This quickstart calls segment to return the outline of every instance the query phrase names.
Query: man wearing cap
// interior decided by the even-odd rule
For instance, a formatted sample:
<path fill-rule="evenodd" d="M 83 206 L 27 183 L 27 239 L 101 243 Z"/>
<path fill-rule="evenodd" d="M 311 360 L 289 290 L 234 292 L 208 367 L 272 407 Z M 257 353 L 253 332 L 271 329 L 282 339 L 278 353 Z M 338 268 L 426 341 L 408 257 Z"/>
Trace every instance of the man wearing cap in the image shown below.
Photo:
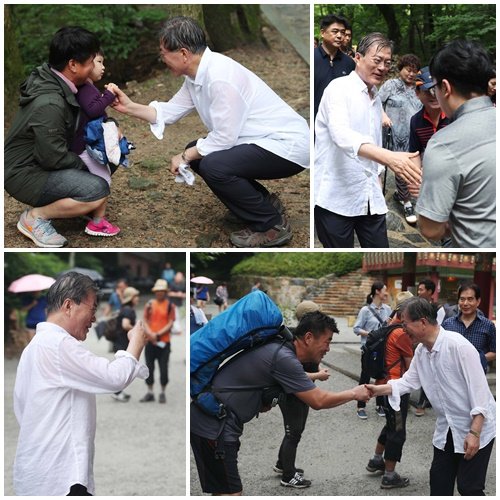
<path fill-rule="evenodd" d="M 92 496 L 95 492 L 93 469 L 96 427 L 96 394 L 112 393 L 125 388 L 136 378 L 146 378 L 148 369 L 138 362 L 145 343 L 145 335 L 141 323 L 129 331 L 127 348 L 116 353 L 114 360 L 96 356 L 82 346 L 95 319 L 98 287 L 89 277 L 75 272 L 68 272 L 57 279 L 47 293 L 47 321 L 37 324 L 35 337 L 24 350 L 18 364 L 14 393 L 14 412 L 20 427 L 14 466 L 14 488 L 17 496 Z M 120 447 L 123 443 L 117 442 L 114 447 Z"/>
<path fill-rule="evenodd" d="M 401 476 L 395 472 L 396 463 L 401 460 L 403 446 L 406 439 L 406 422 L 409 403 L 409 394 L 402 397 L 399 412 L 394 411 L 388 403 L 387 397 L 384 397 L 384 406 L 386 422 L 377 440 L 374 457 L 370 459 L 366 468 L 370 472 L 382 472 L 381 489 L 403 488 L 409 485 L 409 478 Z M 413 346 L 408 336 L 404 334 L 403 327 L 393 329 L 388 335 L 385 347 L 385 363 L 387 375 L 385 379 L 377 380 L 375 384 L 385 384 L 388 380 L 399 379 L 409 367 L 413 356 Z M 401 304 L 413 296 L 409 291 L 399 292 L 396 299 L 396 310 L 392 313 L 389 325 L 401 324 Z"/>
<path fill-rule="evenodd" d="M 159 403 L 166 404 L 166 397 L 165 392 L 168 381 L 168 367 L 170 352 L 170 335 L 172 326 L 175 319 L 175 308 L 171 302 L 167 299 L 168 287 L 167 281 L 163 279 L 158 279 L 152 289 L 155 294 L 155 299 L 150 300 L 147 304 L 144 311 L 144 324 L 148 340 L 145 351 L 146 364 L 149 370 L 149 376 L 146 382 L 148 388 L 148 392 L 139 402 L 151 402 L 156 400 L 153 391 L 155 362 L 157 359 L 159 365 L 161 390 L 159 397 Z"/>
<path fill-rule="evenodd" d="M 442 110 L 435 96 L 434 85 L 428 66 L 422 68 L 416 79 L 416 86 L 415 91 L 417 96 L 423 105 L 422 109 L 412 116 L 410 123 L 410 141 L 409 145 L 410 151 L 419 151 L 421 155 L 419 159 L 423 159 L 423 154 L 430 139 L 437 131 L 443 128 L 451 122 Z"/>
<path fill-rule="evenodd" d="M 121 302 L 118 313 L 117 320 L 117 327 L 115 339 L 113 341 L 113 350 L 115 353 L 126 348 L 128 340 L 128 333 L 136 324 L 136 320 L 137 318 L 135 309 L 139 302 L 140 291 L 133 287 L 125 287 L 121 294 Z M 127 403 L 131 396 L 123 391 L 118 391 L 111 395 L 114 400 L 121 402 Z"/>
<path fill-rule="evenodd" d="M 451 235 L 451 246 L 462 248 L 496 248 L 496 111 L 487 94 L 492 67 L 487 51 L 476 42 L 457 40 L 448 44 L 436 53 L 430 63 L 430 72 L 433 78 L 432 89 L 441 108 L 452 122 L 433 136 L 426 149 L 422 183 L 416 207 L 420 231 L 426 237 L 433 240 L 439 240 L 446 236 Z"/>

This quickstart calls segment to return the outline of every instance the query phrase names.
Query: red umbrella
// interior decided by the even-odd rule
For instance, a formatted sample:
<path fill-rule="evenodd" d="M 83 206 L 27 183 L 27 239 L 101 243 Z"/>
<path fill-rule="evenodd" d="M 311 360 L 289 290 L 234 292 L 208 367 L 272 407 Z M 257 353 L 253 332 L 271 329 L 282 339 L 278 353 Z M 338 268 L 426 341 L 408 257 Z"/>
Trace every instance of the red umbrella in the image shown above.
<path fill-rule="evenodd" d="M 22 277 L 12 282 L 8 288 L 8 291 L 13 293 L 32 292 L 39 291 L 47 289 L 55 282 L 54 278 L 38 274 L 31 274 Z"/>

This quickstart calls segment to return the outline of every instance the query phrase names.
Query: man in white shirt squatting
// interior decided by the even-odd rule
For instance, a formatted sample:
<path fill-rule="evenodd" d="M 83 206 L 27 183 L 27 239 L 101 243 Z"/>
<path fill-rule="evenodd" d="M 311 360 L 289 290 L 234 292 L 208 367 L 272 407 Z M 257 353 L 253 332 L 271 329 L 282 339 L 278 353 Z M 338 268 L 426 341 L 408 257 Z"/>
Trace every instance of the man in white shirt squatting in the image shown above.
<path fill-rule="evenodd" d="M 167 20 L 160 34 L 160 51 L 163 62 L 174 76 L 184 76 L 184 82 L 180 90 L 167 102 L 152 101 L 148 106 L 132 102 L 120 89 L 112 87 L 118 98 L 114 105 L 115 109 L 126 114 L 149 122 L 153 135 L 162 140 L 165 126 L 176 122 L 195 109 L 209 132 L 207 136 L 188 144 L 183 152 L 171 158 L 170 172 L 176 176 L 180 165 L 189 164 L 233 215 L 249 226 L 244 230 L 231 233 L 230 240 L 235 247 L 272 247 L 286 244 L 293 236 L 281 202 L 275 194 L 271 194 L 255 179 L 279 179 L 295 175 L 309 167 L 309 130 L 306 120 L 299 115 L 256 75 L 227 56 L 209 50 L 203 29 L 192 18 L 180 16 Z"/>
<path fill-rule="evenodd" d="M 70 272 L 59 277 L 49 290 L 47 296 L 47 321 L 37 325 L 35 336 L 23 352 L 17 370 L 14 394 L 14 412 L 20 428 L 14 467 L 14 488 L 17 496 L 90 496 L 94 494 L 93 460 L 96 425 L 96 394 L 114 393 L 123 390 L 137 377 L 144 379 L 148 376 L 148 369 L 138 361 L 146 341 L 142 324 L 138 323 L 129 333 L 129 344 L 126 351 L 118 351 L 113 361 L 96 356 L 82 346 L 95 319 L 98 288 L 89 277 L 75 272 Z"/>
<path fill-rule="evenodd" d="M 478 352 L 473 345 L 460 334 L 445 330 L 437 324 L 435 307 L 423 298 L 413 298 L 404 303 L 402 314 L 403 329 L 414 343 L 419 343 L 409 369 L 403 376 L 384 385 L 366 385 L 373 395 L 389 395 L 389 404 L 398 412 L 401 396 L 422 387 L 437 416 L 433 440 L 434 454 L 430 472 L 430 496 L 453 496 L 456 479 L 458 494 L 469 496 L 484 496 L 485 480 L 496 431 L 495 420 L 495 403 L 482 368 Z"/>
<path fill-rule="evenodd" d="M 385 165 L 412 185 L 421 178 L 420 170 L 412 160 L 419 153 L 393 152 L 382 148 L 382 106 L 376 86 L 381 84 L 391 67 L 393 45 L 382 33 L 371 33 L 362 39 L 355 55 L 356 69 L 347 76 L 333 80 L 324 91 L 315 122 L 315 173 L 314 177 L 315 223 L 318 237 L 324 247 L 339 248 L 349 248 L 354 246 L 354 231 L 362 247 L 388 248 L 388 242 L 385 216 L 387 209 L 379 177 Z"/>

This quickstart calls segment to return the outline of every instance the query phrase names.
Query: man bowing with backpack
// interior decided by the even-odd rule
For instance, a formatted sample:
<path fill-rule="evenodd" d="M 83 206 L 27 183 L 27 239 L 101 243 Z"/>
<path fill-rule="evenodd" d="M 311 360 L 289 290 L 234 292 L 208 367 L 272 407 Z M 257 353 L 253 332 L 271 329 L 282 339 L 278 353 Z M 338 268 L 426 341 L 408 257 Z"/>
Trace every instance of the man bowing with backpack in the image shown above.
<path fill-rule="evenodd" d="M 370 472 L 383 473 L 381 484 L 381 489 L 388 489 L 405 487 L 409 485 L 409 479 L 401 476 L 395 472 L 396 463 L 401 460 L 402 450 L 406 437 L 406 422 L 410 393 L 401 397 L 400 410 L 396 413 L 388 403 L 387 396 L 384 396 L 384 406 L 386 422 L 377 440 L 374 457 L 370 459 L 366 468 Z M 389 322 L 388 333 L 384 343 L 384 365 L 386 377 L 377 380 L 376 384 L 385 384 L 389 380 L 400 378 L 409 368 L 413 355 L 413 348 L 410 338 L 405 334 L 401 324 L 401 314 L 400 307 L 403 302 L 413 296 L 410 292 L 404 291 L 397 295 L 397 305 Z"/>
<path fill-rule="evenodd" d="M 336 393 L 320 389 L 306 375 L 301 363 L 310 362 L 319 363 L 329 350 L 334 332 L 338 332 L 335 320 L 319 311 L 305 314 L 296 329 L 293 342 L 273 341 L 247 351 L 228 361 L 217 373 L 211 383 L 212 389 L 227 410 L 225 418 L 218 419 L 205 413 L 193 402 L 191 406 L 191 443 L 203 492 L 218 495 L 242 495 L 242 485 L 237 466 L 239 439 L 243 432 L 243 425 L 278 402 L 280 392 L 294 395 L 315 410 L 331 408 L 351 401 L 368 399 L 368 392 L 365 386 L 357 386 L 352 389 Z"/>

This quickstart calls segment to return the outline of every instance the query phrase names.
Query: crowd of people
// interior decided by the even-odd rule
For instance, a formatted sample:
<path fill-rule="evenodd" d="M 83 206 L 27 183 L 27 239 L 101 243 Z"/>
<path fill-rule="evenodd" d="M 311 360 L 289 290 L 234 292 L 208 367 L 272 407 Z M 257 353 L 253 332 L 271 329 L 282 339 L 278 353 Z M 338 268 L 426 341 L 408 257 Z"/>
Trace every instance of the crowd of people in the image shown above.
<path fill-rule="evenodd" d="M 353 247 L 355 233 L 361 247 L 383 248 L 389 246 L 386 221 L 385 177 L 387 168 L 395 173 L 396 191 L 392 194 L 409 225 L 417 225 L 423 236 L 444 246 L 475 248 L 496 248 L 495 133 L 495 71 L 486 50 L 477 41 L 455 40 L 438 49 L 425 66 L 415 54 L 395 54 L 393 44 L 383 33 L 370 33 L 360 39 L 352 55 L 351 49 L 352 29 L 348 20 L 339 15 L 328 15 L 320 20 L 320 40 L 314 50 L 314 89 L 315 145 L 314 210 L 315 228 L 322 246 L 330 248 Z M 396 78 L 388 78 L 395 60 L 398 73 Z"/>
<path fill-rule="evenodd" d="M 453 495 L 455 484 L 460 495 L 483 495 L 488 464 L 495 437 L 495 403 L 486 379 L 489 364 L 496 359 L 496 326 L 481 312 L 481 290 L 474 282 L 465 282 L 458 286 L 456 304 L 437 304 L 436 283 L 430 279 L 422 279 L 415 288 L 417 297 L 408 291 L 399 292 L 395 298 L 395 307 L 391 308 L 389 290 L 384 282 L 375 280 L 353 326 L 353 333 L 360 337 L 362 349 L 374 332 L 384 329 L 384 378 L 372 379 L 364 353 L 361 357 L 361 373 L 358 385 L 351 390 L 338 393 L 325 391 L 313 383 L 329 379 L 330 373 L 319 365 L 338 330 L 335 320 L 321 311 L 321 307 L 310 301 L 299 303 L 296 312 L 298 324 L 289 343 L 278 340 L 244 351 L 217 372 L 211 382 L 210 388 L 227 411 L 227 416 L 220 420 L 203 412 L 194 399 L 191 404 L 191 444 L 203 492 L 215 494 L 242 494 L 243 487 L 238 470 L 238 452 L 245 422 L 277 403 L 283 416 L 284 434 L 273 470 L 281 476 L 281 486 L 291 488 L 309 488 L 312 482 L 295 463 L 297 449 L 306 425 L 309 407 L 317 410 L 331 408 L 356 400 L 356 416 L 363 421 L 370 417 L 365 403 L 375 398 L 375 413 L 386 420 L 375 443 L 374 454 L 367 461 L 366 470 L 374 475 L 382 474 L 380 489 L 406 488 L 412 480 L 395 472 L 397 464 L 403 460 L 407 416 L 410 410 L 410 391 L 421 391 L 415 414 L 421 417 L 425 408 L 432 407 L 436 418 L 430 479 L 430 495 Z M 273 405 L 268 404 L 268 389 L 272 391 Z"/>

